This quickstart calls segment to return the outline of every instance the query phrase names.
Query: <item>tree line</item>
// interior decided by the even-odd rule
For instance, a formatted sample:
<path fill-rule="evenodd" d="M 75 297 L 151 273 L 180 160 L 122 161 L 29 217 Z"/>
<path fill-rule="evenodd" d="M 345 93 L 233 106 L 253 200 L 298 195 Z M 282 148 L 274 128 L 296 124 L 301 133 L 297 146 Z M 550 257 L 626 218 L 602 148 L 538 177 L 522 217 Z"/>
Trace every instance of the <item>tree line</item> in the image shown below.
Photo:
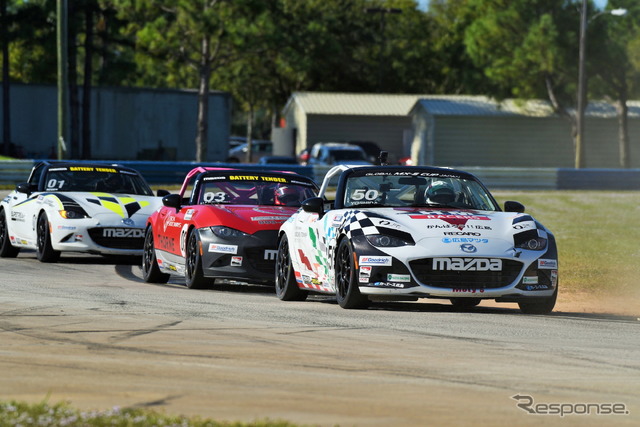
<path fill-rule="evenodd" d="M 586 16 L 586 53 L 587 99 L 606 99 L 615 105 L 619 120 L 620 168 L 629 167 L 629 137 L 627 129 L 627 100 L 637 97 L 640 90 L 640 3 L 635 0 L 609 0 L 606 10 L 598 10 L 591 0 L 433 0 L 425 11 L 413 0 L 0 0 L 3 97 L 3 152 L 10 155 L 11 139 L 9 120 L 10 82 L 53 84 L 57 82 L 56 8 L 61 1 L 67 6 L 68 28 L 67 56 L 71 131 L 68 157 L 90 158 L 89 98 L 92 86 L 198 89 L 196 161 L 206 160 L 208 91 L 228 90 L 247 118 L 247 134 L 256 137 L 255 116 L 259 111 L 269 127 L 275 124 L 276 116 L 293 91 L 308 91 L 486 95 L 494 98 L 547 99 L 557 114 L 570 122 L 575 146 L 578 129 L 577 98 L 581 16 Z M 624 9 L 627 13 L 622 16 L 611 15 L 609 11 Z"/>

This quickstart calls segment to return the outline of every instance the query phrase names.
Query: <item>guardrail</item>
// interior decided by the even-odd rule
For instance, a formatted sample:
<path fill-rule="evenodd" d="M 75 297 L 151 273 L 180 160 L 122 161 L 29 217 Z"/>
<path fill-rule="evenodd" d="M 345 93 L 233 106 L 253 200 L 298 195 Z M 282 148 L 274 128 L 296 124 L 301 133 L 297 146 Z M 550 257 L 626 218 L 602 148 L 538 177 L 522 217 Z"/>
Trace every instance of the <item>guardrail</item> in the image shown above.
<path fill-rule="evenodd" d="M 542 168 L 482 167 L 463 167 L 462 169 L 475 175 L 490 189 L 533 190 L 577 189 L 594 190 L 640 190 L 640 169 L 584 169 Z M 296 172 L 321 182 L 329 167 L 286 165 L 276 165 L 272 166 L 249 164 L 142 161 L 99 161 L 108 164 L 116 163 L 139 170 L 151 185 L 176 185 L 181 184 L 187 172 L 197 166 L 241 168 L 248 171 L 255 170 L 284 170 Z M 26 181 L 33 164 L 38 160 L 9 160 L 0 162 L 0 185 L 9 186 Z"/>

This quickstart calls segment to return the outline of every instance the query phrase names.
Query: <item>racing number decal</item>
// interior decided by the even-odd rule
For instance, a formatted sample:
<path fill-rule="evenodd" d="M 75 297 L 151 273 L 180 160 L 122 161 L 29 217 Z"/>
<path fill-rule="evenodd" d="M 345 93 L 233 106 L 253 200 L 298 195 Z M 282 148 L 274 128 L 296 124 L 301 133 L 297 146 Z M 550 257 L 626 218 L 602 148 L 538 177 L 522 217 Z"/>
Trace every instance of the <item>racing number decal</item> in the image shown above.
<path fill-rule="evenodd" d="M 50 179 L 47 183 L 47 190 L 51 191 L 54 190 L 58 190 L 64 187 L 65 180 Z"/>
<path fill-rule="evenodd" d="M 227 194 L 223 192 L 206 192 L 203 196 L 203 201 L 206 203 L 219 203 L 223 202 L 227 200 Z"/>
<path fill-rule="evenodd" d="M 351 195 L 351 199 L 356 201 L 363 200 L 373 201 L 374 200 L 378 197 L 379 193 L 377 190 L 373 189 L 366 190 L 364 189 L 355 189 Z"/>
<path fill-rule="evenodd" d="M 180 249 L 182 257 L 186 258 L 187 233 L 189 228 L 189 224 L 184 224 L 184 225 L 181 230 L 180 235 Z"/>

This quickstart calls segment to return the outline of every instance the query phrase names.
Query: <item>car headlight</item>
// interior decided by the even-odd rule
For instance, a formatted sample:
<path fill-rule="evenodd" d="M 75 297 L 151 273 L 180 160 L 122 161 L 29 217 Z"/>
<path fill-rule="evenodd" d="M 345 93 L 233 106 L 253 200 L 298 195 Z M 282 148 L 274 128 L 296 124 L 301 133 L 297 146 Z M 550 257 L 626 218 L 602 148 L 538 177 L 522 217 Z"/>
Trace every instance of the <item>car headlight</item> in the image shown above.
<path fill-rule="evenodd" d="M 377 234 L 375 235 L 367 235 L 365 236 L 368 242 L 372 245 L 376 247 L 396 247 L 409 245 L 413 245 L 415 243 L 411 240 L 410 242 L 409 240 L 393 236 L 382 234 Z"/>
<path fill-rule="evenodd" d="M 542 250 L 546 249 L 547 245 L 547 238 L 537 237 L 525 240 L 524 240 L 516 244 L 516 248 L 531 250 Z"/>
<path fill-rule="evenodd" d="M 229 227 L 223 226 L 213 226 L 209 229 L 217 236 L 221 238 L 227 239 L 243 237 L 249 236 L 249 234 L 243 232 Z"/>
<path fill-rule="evenodd" d="M 66 219 L 76 219 L 89 218 L 89 216 L 82 208 L 76 207 L 74 208 L 69 208 L 61 210 L 58 211 L 61 217 L 65 218 Z"/>

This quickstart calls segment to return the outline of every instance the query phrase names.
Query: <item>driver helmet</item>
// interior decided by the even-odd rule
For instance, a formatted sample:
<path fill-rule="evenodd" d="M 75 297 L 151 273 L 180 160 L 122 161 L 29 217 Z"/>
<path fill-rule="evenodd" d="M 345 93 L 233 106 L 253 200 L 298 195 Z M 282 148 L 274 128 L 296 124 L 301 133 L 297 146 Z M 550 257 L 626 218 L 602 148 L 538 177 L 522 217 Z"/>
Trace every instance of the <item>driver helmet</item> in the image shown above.
<path fill-rule="evenodd" d="M 431 183 L 427 188 L 425 192 L 425 198 L 428 203 L 447 204 L 455 201 L 456 194 L 450 184 L 444 181 L 439 180 Z"/>
<path fill-rule="evenodd" d="M 290 206 L 298 206 L 300 203 L 300 194 L 299 190 L 295 187 L 291 186 L 281 186 L 276 189 L 274 193 L 275 199 L 275 205 Z"/>

